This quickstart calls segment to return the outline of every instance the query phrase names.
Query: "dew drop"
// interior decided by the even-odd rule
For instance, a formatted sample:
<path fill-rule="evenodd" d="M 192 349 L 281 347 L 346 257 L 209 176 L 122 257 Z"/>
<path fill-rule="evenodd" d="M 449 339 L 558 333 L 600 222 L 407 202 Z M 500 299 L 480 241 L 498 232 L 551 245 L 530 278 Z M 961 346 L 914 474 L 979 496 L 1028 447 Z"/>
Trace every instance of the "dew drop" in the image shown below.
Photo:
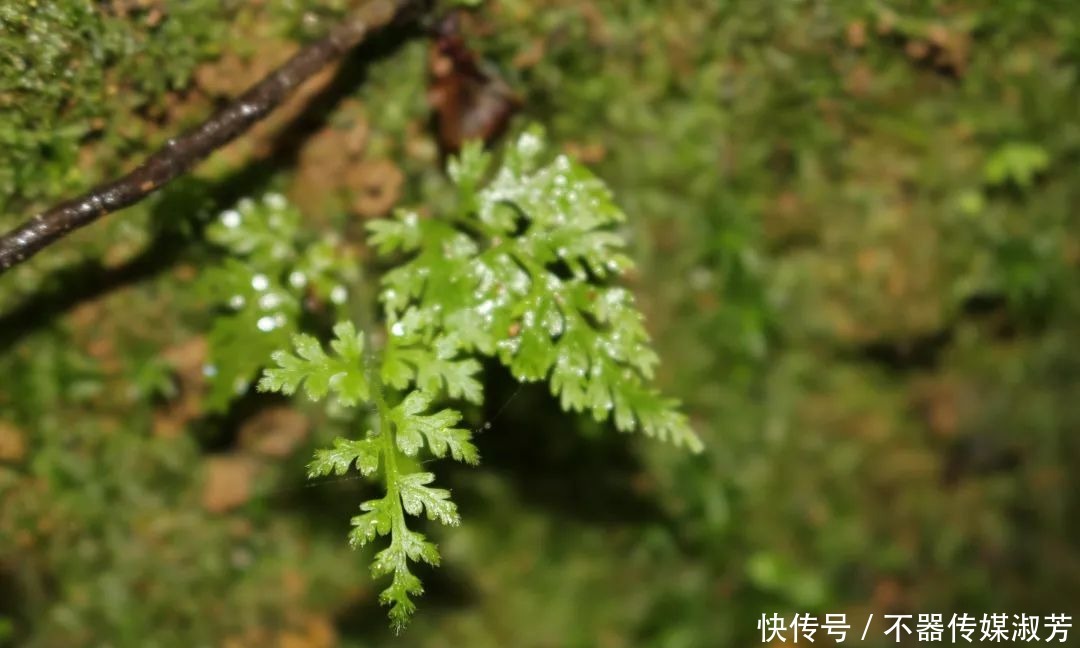
<path fill-rule="evenodd" d="M 391 327 L 391 333 L 395 336 L 400 336 L 404 335 L 405 329 L 403 323 L 400 321 L 396 321 Z"/>
<path fill-rule="evenodd" d="M 239 212 L 235 210 L 226 210 L 221 216 L 221 221 L 223 225 L 229 228 L 237 228 L 241 223 L 242 218 Z"/>
<path fill-rule="evenodd" d="M 280 193 L 270 193 L 265 196 L 264 203 L 268 206 L 275 209 L 284 209 L 287 204 L 286 199 Z"/>
<path fill-rule="evenodd" d="M 305 274 L 299 271 L 294 271 L 289 274 L 288 281 L 291 287 L 298 289 L 303 288 L 307 283 L 307 278 Z"/>
<path fill-rule="evenodd" d="M 278 306 L 281 302 L 281 298 L 277 293 L 270 292 L 259 298 L 259 306 L 264 310 L 270 310 Z"/>
<path fill-rule="evenodd" d="M 546 315 L 544 323 L 545 328 L 551 337 L 556 337 L 561 335 L 564 329 L 564 320 L 562 314 L 552 308 Z"/>
<path fill-rule="evenodd" d="M 230 307 L 236 310 L 243 308 L 246 302 L 245 298 L 241 295 L 237 294 L 238 295 L 234 295 L 230 298 L 228 303 Z"/>
<path fill-rule="evenodd" d="M 542 146 L 542 143 L 536 135 L 532 133 L 524 133 L 519 139 L 517 143 L 519 151 L 527 157 L 532 157 L 539 153 Z"/>
<path fill-rule="evenodd" d="M 262 316 L 257 322 L 257 327 L 260 331 L 267 332 L 272 331 L 277 325 L 274 317 L 268 316 Z"/>
<path fill-rule="evenodd" d="M 261 274 L 257 274 L 251 279 L 251 284 L 254 289 L 258 291 L 266 290 L 269 286 L 269 280 L 265 275 Z"/>
<path fill-rule="evenodd" d="M 345 287 L 341 285 L 337 285 L 331 290 L 330 297 L 331 302 L 339 305 L 345 303 L 348 295 Z"/>

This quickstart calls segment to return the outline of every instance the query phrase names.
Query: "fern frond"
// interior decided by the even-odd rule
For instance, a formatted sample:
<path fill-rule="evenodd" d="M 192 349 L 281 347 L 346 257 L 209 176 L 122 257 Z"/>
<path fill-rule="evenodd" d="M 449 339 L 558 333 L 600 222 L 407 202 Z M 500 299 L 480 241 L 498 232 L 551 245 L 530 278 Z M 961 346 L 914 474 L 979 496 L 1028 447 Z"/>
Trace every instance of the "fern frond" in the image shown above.
<path fill-rule="evenodd" d="M 486 187 L 482 182 L 492 159 L 476 144 L 468 145 L 450 167 L 451 178 L 457 183 L 460 203 L 455 219 L 420 219 L 406 211 L 389 221 L 371 223 L 372 242 L 382 251 L 409 250 L 413 257 L 384 277 L 381 299 L 390 327 L 394 349 L 382 368 L 387 381 L 402 388 L 411 382 L 433 392 L 443 379 L 449 392 L 456 385 L 439 366 L 440 358 L 431 350 L 433 341 L 449 337 L 462 353 L 480 353 L 498 358 L 519 381 L 546 381 L 564 409 L 589 412 L 598 420 L 611 419 L 619 430 L 634 430 L 699 451 L 703 446 L 674 401 L 662 397 L 650 384 L 658 360 L 631 292 L 608 283 L 631 268 L 623 237 L 613 228 L 626 220 L 605 185 L 585 167 L 561 155 L 542 165 L 543 133 L 535 128 L 524 133 L 507 153 L 503 164 Z"/>
<path fill-rule="evenodd" d="M 214 319 L 209 336 L 208 380 L 210 384 L 209 410 L 223 411 L 236 396 L 247 391 L 272 352 L 287 345 L 299 329 L 298 320 L 310 302 L 321 302 L 338 309 L 348 297 L 347 285 L 357 279 L 358 271 L 354 261 L 332 240 L 308 241 L 300 227 L 300 213 L 279 194 L 269 194 L 259 201 L 244 199 L 235 208 L 224 211 L 207 229 L 207 238 L 229 254 L 221 263 L 208 269 L 201 279 L 202 293 L 222 310 Z"/>
<path fill-rule="evenodd" d="M 318 341 L 310 335 L 302 334 L 294 336 L 293 343 L 296 353 L 277 351 L 271 356 L 277 367 L 266 369 L 259 383 L 259 389 L 263 391 L 274 391 L 289 395 L 294 394 L 302 384 L 310 400 L 320 400 L 329 393 L 333 393 L 340 405 L 348 407 L 370 399 L 370 389 L 363 363 L 363 335 L 357 332 L 352 322 L 340 322 L 334 328 L 335 337 L 330 343 L 335 355 L 327 355 Z"/>
<path fill-rule="evenodd" d="M 386 536 L 390 543 L 373 557 L 372 576 L 392 578 L 380 597 L 396 630 L 406 625 L 424 588 L 409 563 L 439 564 L 438 548 L 408 525 L 409 515 L 456 526 L 461 518 L 448 490 L 433 486 L 435 474 L 409 469 L 424 449 L 432 456 L 476 464 L 479 453 L 457 409 L 432 407 L 443 397 L 483 403 L 479 356 L 496 357 L 521 382 L 546 380 L 565 411 L 586 411 L 624 431 L 634 430 L 699 451 L 702 444 L 673 400 L 663 397 L 651 383 L 658 360 L 631 292 L 610 282 L 631 267 L 616 227 L 626 219 L 603 183 L 586 169 L 563 155 L 542 166 L 543 134 L 534 128 L 520 137 L 491 181 L 485 184 L 492 158 L 477 144 L 469 144 L 449 168 L 458 190 L 459 208 L 450 219 L 423 219 L 409 210 L 369 224 L 370 244 L 381 254 L 406 254 L 409 260 L 384 275 L 380 295 L 389 333 L 378 361 L 365 348 L 363 335 L 346 321 L 335 326 L 329 354 L 315 338 L 302 334 L 292 337 L 292 351 L 277 351 L 259 383 L 260 389 L 290 394 L 303 390 L 313 401 L 332 396 L 343 407 L 374 399 L 378 426 L 359 440 L 337 439 L 332 448 L 318 450 L 308 469 L 311 477 L 345 473 L 354 466 L 364 475 L 382 477 L 386 495 L 363 503 L 353 520 L 349 543 L 358 548 Z M 255 252 L 272 243 L 257 236 L 255 243 L 227 240 Z M 386 395 L 384 385 L 399 391 Z"/>

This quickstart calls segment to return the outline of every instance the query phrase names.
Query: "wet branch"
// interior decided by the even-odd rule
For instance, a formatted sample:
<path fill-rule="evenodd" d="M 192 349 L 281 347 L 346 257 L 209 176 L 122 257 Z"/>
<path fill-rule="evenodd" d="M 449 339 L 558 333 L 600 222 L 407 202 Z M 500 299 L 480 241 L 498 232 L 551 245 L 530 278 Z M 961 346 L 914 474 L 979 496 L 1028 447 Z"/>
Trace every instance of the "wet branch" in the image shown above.
<path fill-rule="evenodd" d="M 101 185 L 76 198 L 61 203 L 35 216 L 9 232 L 0 235 L 0 275 L 76 229 L 92 223 L 101 217 L 143 200 L 153 192 L 186 172 L 214 151 L 229 143 L 271 112 L 302 83 L 360 43 L 370 34 L 425 7 L 425 0 L 370 0 L 323 38 L 305 47 L 234 101 L 200 125 L 168 141 L 137 168 L 118 179 Z"/>

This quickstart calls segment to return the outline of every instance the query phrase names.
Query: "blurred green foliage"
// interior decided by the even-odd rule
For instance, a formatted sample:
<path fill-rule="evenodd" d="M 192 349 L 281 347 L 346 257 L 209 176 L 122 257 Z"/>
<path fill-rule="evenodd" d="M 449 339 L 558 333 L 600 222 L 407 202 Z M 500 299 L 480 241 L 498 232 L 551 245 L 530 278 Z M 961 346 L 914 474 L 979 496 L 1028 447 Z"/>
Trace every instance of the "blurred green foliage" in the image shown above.
<path fill-rule="evenodd" d="M 1080 414 L 1080 245 L 1076 206 L 1080 201 L 1080 7 L 1068 0 L 839 2 L 501 0 L 484 4 L 465 25 L 471 41 L 523 93 L 527 114 L 614 189 L 638 269 L 630 282 L 659 351 L 662 390 L 681 397 L 707 448 L 700 458 L 610 433 L 594 423 L 565 416 L 544 389 L 520 388 L 494 367 L 484 382 L 489 406 L 466 413 L 485 463 L 479 469 L 448 470 L 446 482 L 468 524 L 436 531 L 444 566 L 426 578 L 425 608 L 402 639 L 390 636 L 359 557 L 341 543 L 347 517 L 373 492 L 356 479 L 303 486 L 303 463 L 349 424 L 335 412 L 283 410 L 278 400 L 246 392 L 220 414 L 206 408 L 203 340 L 224 312 L 204 291 L 205 270 L 225 257 L 204 233 L 208 222 L 243 198 L 280 190 L 301 207 L 293 254 L 328 231 L 372 265 L 351 201 L 371 187 L 322 183 L 355 167 L 389 159 L 400 171 L 399 201 L 436 207 L 450 198 L 427 127 L 423 42 L 412 41 L 363 71 L 364 83 L 330 85 L 266 156 L 216 155 L 193 179 L 56 247 L 0 281 L 0 630 L 20 645 L 302 645 L 727 646 L 760 644 L 756 621 L 766 613 L 1071 612 L 1080 600 L 1078 475 Z M 214 95 L 193 69 L 238 79 L 297 38 L 309 38 L 344 9 L 341 2 L 39 2 L 0 7 L 0 225 L 110 174 L 209 109 Z M 354 303 L 368 303 L 378 287 L 362 276 L 348 287 Z"/>
<path fill-rule="evenodd" d="M 224 249 L 222 262 L 205 270 L 200 277 L 208 298 L 219 304 L 223 312 L 215 318 L 208 334 L 209 352 L 207 370 L 210 386 L 206 406 L 211 411 L 224 411 L 236 396 L 247 392 L 272 353 L 288 345 L 291 337 L 299 331 L 302 316 L 326 319 L 342 315 L 348 298 L 347 286 L 358 282 L 359 272 L 354 259 L 349 258 L 334 236 L 327 235 L 322 241 L 305 241 L 299 227 L 301 216 L 280 194 L 268 194 L 258 203 L 250 199 L 241 200 L 235 209 L 226 210 L 206 229 L 206 238 Z"/>

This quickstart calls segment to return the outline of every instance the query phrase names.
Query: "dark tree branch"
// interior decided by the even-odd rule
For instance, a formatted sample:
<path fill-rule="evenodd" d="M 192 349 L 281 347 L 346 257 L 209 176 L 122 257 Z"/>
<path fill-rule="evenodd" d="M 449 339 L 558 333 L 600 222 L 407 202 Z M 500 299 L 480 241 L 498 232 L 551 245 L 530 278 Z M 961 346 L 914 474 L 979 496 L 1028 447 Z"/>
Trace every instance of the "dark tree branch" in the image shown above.
<path fill-rule="evenodd" d="M 57 205 L 35 216 L 13 230 L 0 236 L 0 274 L 75 230 L 92 223 L 101 217 L 140 201 L 164 185 L 186 172 L 214 151 L 229 143 L 277 107 L 294 90 L 313 75 L 357 45 L 372 32 L 381 29 L 426 5 L 425 0 L 370 0 L 323 38 L 307 46 L 204 123 L 167 142 L 137 168 L 120 178 L 94 188 L 80 196 Z"/>

